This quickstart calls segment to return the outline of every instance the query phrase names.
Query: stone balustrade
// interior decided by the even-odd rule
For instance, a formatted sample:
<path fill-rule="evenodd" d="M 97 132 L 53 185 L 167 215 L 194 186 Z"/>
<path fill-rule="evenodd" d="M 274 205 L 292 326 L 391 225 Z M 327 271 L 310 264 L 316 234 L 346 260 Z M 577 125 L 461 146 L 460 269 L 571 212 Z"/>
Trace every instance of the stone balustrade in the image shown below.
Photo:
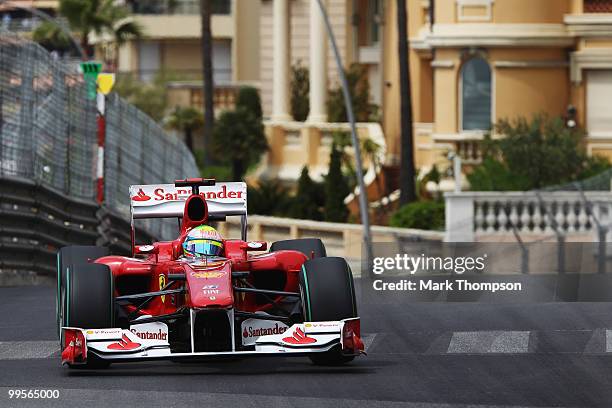
<path fill-rule="evenodd" d="M 587 236 L 595 239 L 597 232 L 596 219 L 604 226 L 610 225 L 612 210 L 612 191 L 589 191 L 582 194 L 576 191 L 531 192 L 466 192 L 445 194 L 446 212 L 446 229 L 445 240 L 453 242 L 470 242 L 493 234 L 504 235 L 518 234 L 522 237 L 554 235 L 557 231 L 566 236 Z"/>

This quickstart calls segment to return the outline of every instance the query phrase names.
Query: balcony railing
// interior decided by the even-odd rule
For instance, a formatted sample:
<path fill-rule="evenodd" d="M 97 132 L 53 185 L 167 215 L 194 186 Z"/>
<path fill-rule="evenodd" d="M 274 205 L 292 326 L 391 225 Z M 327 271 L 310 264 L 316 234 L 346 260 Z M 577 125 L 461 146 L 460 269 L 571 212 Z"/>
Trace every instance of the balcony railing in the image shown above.
<path fill-rule="evenodd" d="M 128 2 L 133 13 L 138 14 L 158 15 L 162 14 L 166 15 L 178 14 L 197 14 L 201 11 L 199 7 L 200 1 L 198 0 L 133 0 Z M 231 0 L 212 0 L 212 13 L 223 15 L 231 14 Z"/>
<path fill-rule="evenodd" d="M 583 7 L 584 13 L 612 13 L 612 0 L 584 0 L 584 4 Z"/>

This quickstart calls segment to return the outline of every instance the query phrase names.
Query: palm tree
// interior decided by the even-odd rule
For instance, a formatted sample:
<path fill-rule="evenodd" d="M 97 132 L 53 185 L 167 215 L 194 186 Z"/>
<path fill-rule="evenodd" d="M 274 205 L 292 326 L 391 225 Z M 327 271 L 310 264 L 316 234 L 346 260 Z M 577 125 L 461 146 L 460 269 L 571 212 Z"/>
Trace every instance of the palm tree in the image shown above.
<path fill-rule="evenodd" d="M 412 115 L 411 85 L 410 81 L 409 62 L 408 44 L 406 0 L 397 0 L 397 13 L 399 60 L 400 98 L 401 133 L 400 156 L 400 206 L 416 200 L 415 172 L 413 146 Z"/>
<path fill-rule="evenodd" d="M 212 46 L 211 23 L 211 0 L 200 0 L 201 25 L 202 57 L 203 83 L 204 119 L 203 135 L 204 137 L 204 156 L 203 154 L 204 165 L 210 165 L 211 160 L 210 149 L 210 141 L 213 135 L 214 121 L 214 106 L 213 102 L 214 92 L 213 87 Z"/>
<path fill-rule="evenodd" d="M 59 9 L 60 15 L 67 19 L 71 30 L 79 33 L 82 48 L 88 56 L 92 56 L 93 50 L 88 37 L 92 32 L 99 36 L 110 35 L 118 46 L 131 38 L 139 38 L 142 34 L 142 30 L 139 24 L 129 19 L 131 13 L 127 7 L 117 4 L 115 0 L 60 0 Z M 56 35 L 55 31 L 49 29 L 48 24 L 41 24 L 34 34 L 34 38 L 38 38 L 39 43 Z"/>
<path fill-rule="evenodd" d="M 57 23 L 50 21 L 45 21 L 38 25 L 33 33 L 33 40 L 49 50 L 53 50 L 63 52 L 71 48 L 71 40 L 67 34 L 63 31 Z"/>
<path fill-rule="evenodd" d="M 202 112 L 192 107 L 181 107 L 177 106 L 171 114 L 165 120 L 167 128 L 175 129 L 184 133 L 185 143 L 192 152 L 194 151 L 193 140 L 193 132 L 203 127 L 204 121 Z"/>

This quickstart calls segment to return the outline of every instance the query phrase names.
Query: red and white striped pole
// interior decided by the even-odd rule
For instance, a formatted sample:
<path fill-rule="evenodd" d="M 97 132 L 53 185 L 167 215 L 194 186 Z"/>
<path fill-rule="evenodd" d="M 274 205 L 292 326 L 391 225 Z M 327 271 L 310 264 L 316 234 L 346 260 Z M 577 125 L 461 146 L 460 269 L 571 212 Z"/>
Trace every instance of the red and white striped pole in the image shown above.
<path fill-rule="evenodd" d="M 97 193 L 96 195 L 98 204 L 102 204 L 104 200 L 104 159 L 105 155 L 104 153 L 106 130 L 105 110 L 106 104 L 106 95 L 99 91 L 98 91 L 96 96 L 98 113 L 97 114 L 97 158 L 96 181 Z"/>
<path fill-rule="evenodd" d="M 99 204 L 103 204 L 105 197 L 105 150 L 106 128 L 106 96 L 111 90 L 114 84 L 115 78 L 114 74 L 110 73 L 98 73 L 96 80 L 96 102 L 98 114 L 97 115 L 97 157 L 96 180 L 96 197 Z"/>

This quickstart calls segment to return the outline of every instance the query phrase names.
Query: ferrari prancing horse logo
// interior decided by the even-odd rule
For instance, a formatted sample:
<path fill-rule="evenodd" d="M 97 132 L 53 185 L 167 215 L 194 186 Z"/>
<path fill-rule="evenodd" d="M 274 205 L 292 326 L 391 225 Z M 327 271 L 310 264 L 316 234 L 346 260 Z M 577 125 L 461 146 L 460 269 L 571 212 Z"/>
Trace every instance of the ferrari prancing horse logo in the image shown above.
<path fill-rule="evenodd" d="M 166 278 L 164 274 L 160 274 L 159 277 L 159 289 L 161 292 L 166 285 Z M 164 302 L 165 304 L 165 295 L 161 295 L 160 297 L 163 304 Z"/>

